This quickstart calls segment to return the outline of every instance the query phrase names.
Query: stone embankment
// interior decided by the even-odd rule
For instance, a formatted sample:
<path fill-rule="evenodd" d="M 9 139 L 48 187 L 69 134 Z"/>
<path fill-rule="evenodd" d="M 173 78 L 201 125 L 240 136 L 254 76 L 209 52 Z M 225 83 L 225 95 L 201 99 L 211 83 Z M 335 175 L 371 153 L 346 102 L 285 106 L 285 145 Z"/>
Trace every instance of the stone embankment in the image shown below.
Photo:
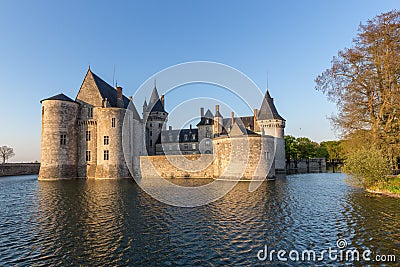
<path fill-rule="evenodd" d="M 39 172 L 40 167 L 40 163 L 7 163 L 3 164 L 0 164 L 0 177 L 3 176 L 26 175 L 31 174 L 38 174 Z"/>

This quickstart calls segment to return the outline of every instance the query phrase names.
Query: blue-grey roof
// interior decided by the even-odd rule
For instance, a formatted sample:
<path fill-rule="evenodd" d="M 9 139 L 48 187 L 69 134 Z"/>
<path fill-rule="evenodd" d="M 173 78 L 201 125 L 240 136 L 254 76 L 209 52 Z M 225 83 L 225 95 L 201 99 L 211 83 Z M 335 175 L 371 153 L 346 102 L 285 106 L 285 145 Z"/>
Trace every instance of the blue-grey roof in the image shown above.
<path fill-rule="evenodd" d="M 95 74 L 89 70 L 92 75 L 94 80 L 101 95 L 103 99 L 106 97 L 111 107 L 118 107 L 117 103 L 118 101 L 117 92 L 115 88 L 114 88 Z M 127 108 L 129 104 L 129 99 L 123 95 L 124 108 Z"/>
<path fill-rule="evenodd" d="M 285 120 L 284 118 L 280 116 L 274 104 L 273 99 L 270 95 L 268 91 L 269 90 L 267 90 L 260 109 L 258 115 L 258 120 L 270 120 L 274 119 L 281 120 Z"/>
<path fill-rule="evenodd" d="M 65 95 L 61 93 L 59 94 L 58 94 L 54 96 L 41 100 L 40 103 L 43 101 L 47 100 L 51 100 L 68 101 L 73 102 L 77 103 L 77 102 Z"/>
<path fill-rule="evenodd" d="M 210 110 L 208 109 L 206 113 L 203 117 L 201 117 L 200 121 L 197 125 L 197 126 L 208 125 L 213 125 L 213 118 L 214 116 Z"/>

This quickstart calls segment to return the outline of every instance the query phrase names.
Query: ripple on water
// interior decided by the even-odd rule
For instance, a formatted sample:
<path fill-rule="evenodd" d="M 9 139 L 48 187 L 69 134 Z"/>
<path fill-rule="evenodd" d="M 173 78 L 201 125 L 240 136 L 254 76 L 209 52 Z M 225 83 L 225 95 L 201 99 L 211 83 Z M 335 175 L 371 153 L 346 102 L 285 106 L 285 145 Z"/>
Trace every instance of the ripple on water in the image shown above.
<path fill-rule="evenodd" d="M 205 206 L 193 208 L 182 208 L 169 206 L 155 200 L 145 193 L 131 180 L 114 181 L 110 180 L 98 181 L 75 180 L 71 181 L 39 182 L 35 176 L 0 179 L 0 261 L 2 265 L 67 266 L 87 265 L 128 266 L 254 266 L 278 263 L 259 262 L 255 254 L 266 245 L 272 249 L 311 249 L 318 250 L 336 246 L 336 239 L 345 238 L 351 247 L 369 248 L 375 252 L 398 255 L 400 251 L 399 215 L 400 203 L 399 199 L 366 197 L 364 193 L 345 184 L 343 174 L 310 174 L 305 175 L 294 175 L 271 182 L 264 182 L 256 192 L 249 193 L 247 181 L 240 183 L 230 192 L 222 198 Z M 186 186 L 196 186 L 205 181 L 182 179 L 173 182 Z M 341 265 L 330 261 L 328 265 Z M 279 262 L 283 266 L 292 264 Z"/>

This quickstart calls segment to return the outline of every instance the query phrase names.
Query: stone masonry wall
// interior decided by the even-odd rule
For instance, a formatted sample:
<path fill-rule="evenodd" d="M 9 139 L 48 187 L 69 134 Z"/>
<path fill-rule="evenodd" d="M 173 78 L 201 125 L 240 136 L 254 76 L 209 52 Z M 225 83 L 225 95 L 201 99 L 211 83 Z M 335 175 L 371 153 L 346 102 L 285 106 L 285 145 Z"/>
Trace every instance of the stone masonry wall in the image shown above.
<path fill-rule="evenodd" d="M 42 127 L 41 150 L 41 164 L 39 176 L 39 179 L 73 178 L 77 176 L 76 168 L 77 164 L 77 123 L 78 103 L 68 101 L 46 100 L 42 102 Z M 60 143 L 61 134 L 66 136 L 65 144 Z"/>
<path fill-rule="evenodd" d="M 140 162 L 141 172 L 142 178 L 154 178 L 158 177 L 169 178 L 187 178 L 191 177 L 206 178 L 210 178 L 214 177 L 214 167 L 213 165 L 214 159 L 213 155 L 199 154 L 193 155 L 170 155 L 150 156 L 152 157 L 144 156 L 140 157 Z"/>
<path fill-rule="evenodd" d="M 159 177 L 168 178 L 187 178 L 191 177 L 206 178 L 235 178 L 240 177 L 244 179 L 260 178 L 271 177 L 275 175 L 275 171 L 273 161 L 269 152 L 273 143 L 273 138 L 255 136 L 246 138 L 218 138 L 214 140 L 215 153 L 210 155 L 208 154 L 184 155 L 167 155 L 153 156 L 149 157 L 145 156 L 140 157 L 140 165 L 142 178 L 155 178 Z M 234 148 L 231 154 L 232 148 Z"/>
<path fill-rule="evenodd" d="M 0 177 L 3 176 L 26 175 L 31 174 L 37 174 L 39 173 L 40 163 L 7 163 L 5 164 L 0 164 Z"/>

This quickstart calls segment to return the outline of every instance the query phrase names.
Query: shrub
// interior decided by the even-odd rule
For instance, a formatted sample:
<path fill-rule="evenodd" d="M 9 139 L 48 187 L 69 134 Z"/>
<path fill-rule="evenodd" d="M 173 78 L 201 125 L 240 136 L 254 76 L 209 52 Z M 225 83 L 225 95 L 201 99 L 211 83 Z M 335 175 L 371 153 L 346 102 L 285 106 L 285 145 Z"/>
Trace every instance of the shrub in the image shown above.
<path fill-rule="evenodd" d="M 387 180 L 387 175 L 389 175 L 391 171 L 389 160 L 387 158 L 382 152 L 383 151 L 373 148 L 362 148 L 358 150 L 349 153 L 344 163 L 342 171 L 350 176 L 352 180 L 366 188 L 379 185 L 385 183 Z"/>

